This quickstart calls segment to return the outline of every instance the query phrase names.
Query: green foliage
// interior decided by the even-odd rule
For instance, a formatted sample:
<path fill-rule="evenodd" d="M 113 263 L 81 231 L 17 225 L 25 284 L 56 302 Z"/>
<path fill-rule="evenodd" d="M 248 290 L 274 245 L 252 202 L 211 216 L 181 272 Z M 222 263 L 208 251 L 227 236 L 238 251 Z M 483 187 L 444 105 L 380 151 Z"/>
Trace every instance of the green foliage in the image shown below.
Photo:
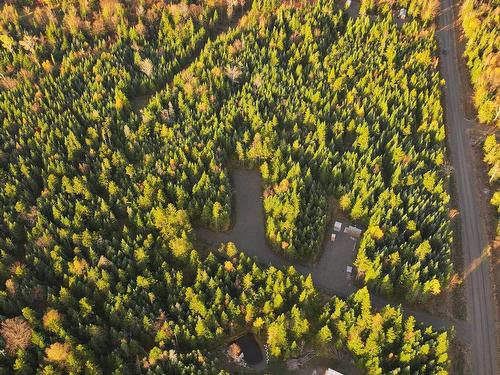
<path fill-rule="evenodd" d="M 237 27 L 207 41 L 225 18 L 213 2 L 115 1 L 45 1 L 3 6 L 0 21 L 0 65 L 2 69 L 0 100 L 0 256 L 0 314 L 3 320 L 23 315 L 32 340 L 22 351 L 0 358 L 2 368 L 27 372 L 113 374 L 140 372 L 150 374 L 220 373 L 220 366 L 206 348 L 249 327 L 266 336 L 272 356 L 286 358 L 299 354 L 299 343 L 317 339 L 324 344 L 344 342 L 366 368 L 412 369 L 417 361 L 430 370 L 445 368 L 447 338 L 429 329 L 419 335 L 410 349 L 400 337 L 404 331 L 415 332 L 412 319 L 404 320 L 397 312 L 372 315 L 368 294 L 360 292 L 346 303 L 336 298 L 326 307 L 327 314 L 317 323 L 321 307 L 311 279 L 300 276 L 293 270 L 262 269 L 230 243 L 218 256 L 201 257 L 193 243 L 193 224 L 224 230 L 230 226 L 231 190 L 226 165 L 235 154 L 243 165 L 260 167 L 265 183 L 264 203 L 268 238 L 275 249 L 291 257 L 307 259 L 318 255 L 328 218 L 327 194 L 337 197 L 349 215 L 374 229 L 363 238 L 357 263 L 369 285 L 392 294 L 399 284 L 410 299 L 437 292 L 450 273 L 450 234 L 446 215 L 447 177 L 441 170 L 444 137 L 437 71 L 432 63 L 435 52 L 434 35 L 422 32 L 420 21 L 412 20 L 399 29 L 393 24 L 390 15 L 349 20 L 326 0 L 294 7 L 272 0 L 253 1 L 251 13 Z M 347 336 L 348 331 L 366 318 L 385 327 L 384 320 L 395 329 L 372 340 L 400 356 L 394 364 L 383 365 L 379 349 L 363 348 L 364 335 Z M 140 112 L 135 109 L 134 98 L 163 87 Z M 415 361 L 410 357 L 422 347 Z"/>
<path fill-rule="evenodd" d="M 479 121 L 494 126 L 498 129 L 500 125 L 500 101 L 498 73 L 498 65 L 500 54 L 497 47 L 500 42 L 499 20 L 500 3 L 496 1 L 465 0 L 462 5 L 461 12 L 462 27 L 466 38 L 466 45 L 464 55 L 467 61 L 474 90 L 474 104 L 476 108 Z M 500 191 L 498 185 L 498 178 L 500 174 L 500 148 L 497 142 L 496 136 L 493 134 L 486 137 L 484 144 L 484 160 L 489 168 L 488 174 L 490 178 L 490 183 L 494 192 L 491 203 L 495 209 L 497 226 L 496 231 L 497 236 L 500 235 Z"/>
<path fill-rule="evenodd" d="M 447 346 L 448 338 L 446 332 L 438 333 L 429 328 L 425 329 L 416 326 L 414 318 L 403 319 L 401 311 L 391 307 L 386 307 L 376 314 L 372 312 L 370 306 L 370 299 L 366 289 L 361 289 L 346 301 L 334 298 L 323 312 L 319 322 L 324 325 L 320 332 L 319 339 L 326 344 L 329 340 L 332 331 L 334 339 L 332 344 L 337 348 L 347 347 L 353 354 L 358 365 L 365 370 L 367 374 L 384 374 L 404 372 L 411 373 L 446 374 L 448 366 Z"/>
<path fill-rule="evenodd" d="M 471 78 L 474 89 L 474 103 L 478 113 L 478 120 L 483 123 L 495 125 L 500 128 L 500 102 L 498 72 L 498 63 L 500 56 L 498 49 L 498 45 L 500 41 L 499 21 L 500 3 L 494 1 L 464 0 L 461 10 L 461 17 L 463 30 L 466 38 L 466 45 L 464 55 L 467 60 L 467 64 L 470 70 Z"/>
<path fill-rule="evenodd" d="M 439 10 L 439 0 L 361 0 L 360 13 L 365 14 L 374 12 L 377 7 L 380 11 L 388 13 L 391 8 L 398 11 L 402 8 L 406 9 L 409 15 L 413 17 L 418 18 L 427 23 L 431 22 L 436 16 Z"/>
<path fill-rule="evenodd" d="M 488 175 L 491 179 L 489 181 L 494 190 L 494 192 L 491 200 L 491 204 L 495 207 L 496 215 L 497 226 L 496 231 L 497 236 L 500 235 L 500 190 L 499 186 L 500 172 L 500 146 L 495 135 L 492 134 L 486 137 L 483 147 L 484 153 L 484 160 L 489 168 Z"/>

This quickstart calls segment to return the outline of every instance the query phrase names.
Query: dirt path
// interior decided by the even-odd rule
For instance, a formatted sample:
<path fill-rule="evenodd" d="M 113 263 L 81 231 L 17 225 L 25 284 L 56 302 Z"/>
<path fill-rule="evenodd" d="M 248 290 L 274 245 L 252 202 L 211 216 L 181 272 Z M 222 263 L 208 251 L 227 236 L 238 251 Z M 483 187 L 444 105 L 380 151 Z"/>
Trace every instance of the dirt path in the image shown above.
<path fill-rule="evenodd" d="M 471 328 L 471 335 L 468 340 L 471 349 L 473 374 L 490 375 L 497 375 L 494 310 L 490 277 L 490 258 L 488 253 L 484 222 L 480 210 L 480 205 L 477 200 L 479 196 L 473 170 L 470 142 L 466 130 L 475 125 L 466 120 L 462 101 L 463 97 L 461 79 L 457 63 L 457 52 L 455 44 L 455 15 L 458 9 L 454 9 L 452 0 L 442 0 L 439 21 L 438 39 L 441 49 L 441 73 L 446 82 L 444 90 L 444 98 L 446 113 L 448 140 L 456 180 L 461 218 L 462 244 L 464 256 L 466 292 L 467 296 L 467 310 Z"/>
<path fill-rule="evenodd" d="M 292 266 L 300 273 L 304 275 L 311 275 L 317 288 L 330 294 L 346 298 L 357 290 L 357 287 L 347 280 L 345 272 L 346 265 L 352 265 L 355 255 L 355 242 L 348 236 L 342 233 L 337 234 L 335 242 L 328 242 L 318 263 L 311 266 L 302 265 L 279 256 L 271 249 L 266 241 L 264 215 L 262 200 L 262 185 L 260 172 L 251 170 L 235 170 L 231 174 L 235 203 L 235 218 L 233 228 L 228 232 L 215 232 L 201 228 L 196 229 L 197 236 L 211 247 L 217 247 L 220 243 L 233 242 L 241 250 L 251 257 L 255 257 L 260 264 L 267 266 L 272 265 L 279 268 L 287 268 Z M 420 322 L 438 329 L 448 329 L 454 327 L 458 338 L 463 341 L 467 338 L 469 333 L 466 322 L 433 316 L 425 312 L 406 307 L 402 310 L 406 316 L 412 315 Z M 372 305 L 379 309 L 391 303 L 387 300 L 379 296 L 371 295 Z M 328 232 L 332 232 L 332 227 Z"/>

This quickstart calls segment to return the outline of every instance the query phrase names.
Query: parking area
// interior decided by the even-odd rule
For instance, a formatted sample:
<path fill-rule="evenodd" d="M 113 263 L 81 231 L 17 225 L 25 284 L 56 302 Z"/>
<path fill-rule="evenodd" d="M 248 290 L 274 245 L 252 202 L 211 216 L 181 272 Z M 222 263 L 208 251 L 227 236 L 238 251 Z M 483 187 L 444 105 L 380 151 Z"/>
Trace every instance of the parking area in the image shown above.
<path fill-rule="evenodd" d="M 353 265 L 356 256 L 359 240 L 349 234 L 345 233 L 345 229 L 350 226 L 350 223 L 336 221 L 334 217 L 328 229 L 328 240 L 325 244 L 324 250 L 320 259 L 311 269 L 311 273 L 315 282 L 323 288 L 331 290 L 340 295 L 347 295 L 356 290 L 353 284 L 356 274 Z M 340 224 L 340 228 L 334 226 L 336 222 Z M 332 233 L 336 237 L 332 242 Z"/>

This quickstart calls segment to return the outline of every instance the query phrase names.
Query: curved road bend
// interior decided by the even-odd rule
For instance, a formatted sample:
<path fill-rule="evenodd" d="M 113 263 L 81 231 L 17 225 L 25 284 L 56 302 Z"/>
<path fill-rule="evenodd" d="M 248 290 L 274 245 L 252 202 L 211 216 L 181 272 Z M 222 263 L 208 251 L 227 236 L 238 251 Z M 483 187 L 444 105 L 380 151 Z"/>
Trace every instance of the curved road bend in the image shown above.
<path fill-rule="evenodd" d="M 459 10 L 454 8 L 453 0 L 441 0 L 441 12 L 439 18 L 439 26 L 438 39 L 441 49 L 440 64 L 442 77 L 447 81 L 444 90 L 444 99 L 446 114 L 448 143 L 455 172 L 455 176 L 458 194 L 458 201 L 461 214 L 461 234 L 464 259 L 468 318 L 470 322 L 470 336 L 468 341 L 471 347 L 472 365 L 472 373 L 476 375 L 498 375 L 497 368 L 495 335 L 496 331 L 492 291 L 490 277 L 490 257 L 486 254 L 487 248 L 487 241 L 478 201 L 478 194 L 471 154 L 471 148 L 467 133 L 468 123 L 465 118 L 465 112 L 462 104 L 465 97 L 462 91 L 461 78 L 457 63 L 457 51 L 455 43 L 455 13 Z"/>
<path fill-rule="evenodd" d="M 262 202 L 262 183 L 260 173 L 254 170 L 234 170 L 231 174 L 235 203 L 235 218 L 233 227 L 227 232 L 216 232 L 201 228 L 196 229 L 197 236 L 212 247 L 217 246 L 221 243 L 232 242 L 248 256 L 255 257 L 257 262 L 265 266 L 273 266 L 284 269 L 292 266 L 301 274 L 306 276 L 311 274 L 315 285 L 319 290 L 345 298 L 355 292 L 357 288 L 346 280 L 345 273 L 345 264 L 352 264 L 355 255 L 352 249 L 353 243 L 346 234 L 338 233 L 334 245 L 329 241 L 320 261 L 316 264 L 309 266 L 299 264 L 281 257 L 271 250 L 267 242 L 265 232 L 264 212 Z M 467 323 L 463 321 L 435 316 L 428 313 L 407 307 L 403 307 L 404 316 L 413 315 L 417 321 L 426 325 L 431 325 L 437 329 L 447 329 L 453 326 L 457 337 L 462 341 L 466 340 L 469 335 Z M 391 303 L 385 298 L 371 294 L 372 306 L 379 309 Z M 350 255 L 350 259 L 345 257 L 346 252 Z M 333 231 L 330 227 L 328 233 Z"/>

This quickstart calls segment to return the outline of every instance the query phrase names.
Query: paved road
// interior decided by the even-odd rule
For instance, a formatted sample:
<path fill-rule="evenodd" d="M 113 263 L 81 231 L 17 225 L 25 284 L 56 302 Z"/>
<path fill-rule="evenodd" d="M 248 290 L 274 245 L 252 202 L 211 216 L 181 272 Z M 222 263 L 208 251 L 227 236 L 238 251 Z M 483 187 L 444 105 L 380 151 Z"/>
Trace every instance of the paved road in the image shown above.
<path fill-rule="evenodd" d="M 356 243 L 343 233 L 337 235 L 335 243 L 328 242 L 320 260 L 316 265 L 308 266 L 296 263 L 281 257 L 271 250 L 266 240 L 263 205 L 262 204 L 262 183 L 259 171 L 236 170 L 231 173 L 232 183 L 235 195 L 235 218 L 233 228 L 228 232 L 215 232 L 201 228 L 196 229 L 197 237 L 214 247 L 230 241 L 236 244 L 238 248 L 250 256 L 256 257 L 258 262 L 266 266 L 272 265 L 281 268 L 287 268 L 293 265 L 298 272 L 304 275 L 311 275 L 315 285 L 320 290 L 345 298 L 358 289 L 346 279 L 345 274 L 346 265 L 351 265 L 355 256 L 354 247 Z M 469 334 L 467 324 L 462 321 L 438 317 L 412 308 L 404 307 L 403 312 L 406 316 L 412 315 L 420 322 L 438 329 L 447 329 L 454 326 L 458 339 L 465 340 Z M 391 303 L 387 299 L 372 294 L 371 298 L 373 307 L 380 309 Z M 332 232 L 331 227 L 328 233 Z"/>
<path fill-rule="evenodd" d="M 466 275 L 467 310 L 471 328 L 471 335 L 469 339 L 471 349 L 473 374 L 482 375 L 498 375 L 497 369 L 495 335 L 496 329 L 494 315 L 494 310 L 490 277 L 490 259 L 485 253 L 487 245 L 484 223 L 480 213 L 480 205 L 477 200 L 479 196 L 477 189 L 479 184 L 475 181 L 474 170 L 471 155 L 471 148 L 467 133 L 467 129 L 470 125 L 466 119 L 464 109 L 462 104 L 465 97 L 462 91 L 460 72 L 457 63 L 457 52 L 455 44 L 455 29 L 454 25 L 455 15 L 458 9 L 453 9 L 453 0 L 442 0 L 438 37 L 441 49 L 441 69 L 442 77 L 447 81 L 444 91 L 448 136 L 451 158 L 455 171 L 455 175 L 458 193 L 458 201 L 461 214 L 461 236 L 464 255 Z M 447 52 L 443 53 L 444 48 Z"/>

